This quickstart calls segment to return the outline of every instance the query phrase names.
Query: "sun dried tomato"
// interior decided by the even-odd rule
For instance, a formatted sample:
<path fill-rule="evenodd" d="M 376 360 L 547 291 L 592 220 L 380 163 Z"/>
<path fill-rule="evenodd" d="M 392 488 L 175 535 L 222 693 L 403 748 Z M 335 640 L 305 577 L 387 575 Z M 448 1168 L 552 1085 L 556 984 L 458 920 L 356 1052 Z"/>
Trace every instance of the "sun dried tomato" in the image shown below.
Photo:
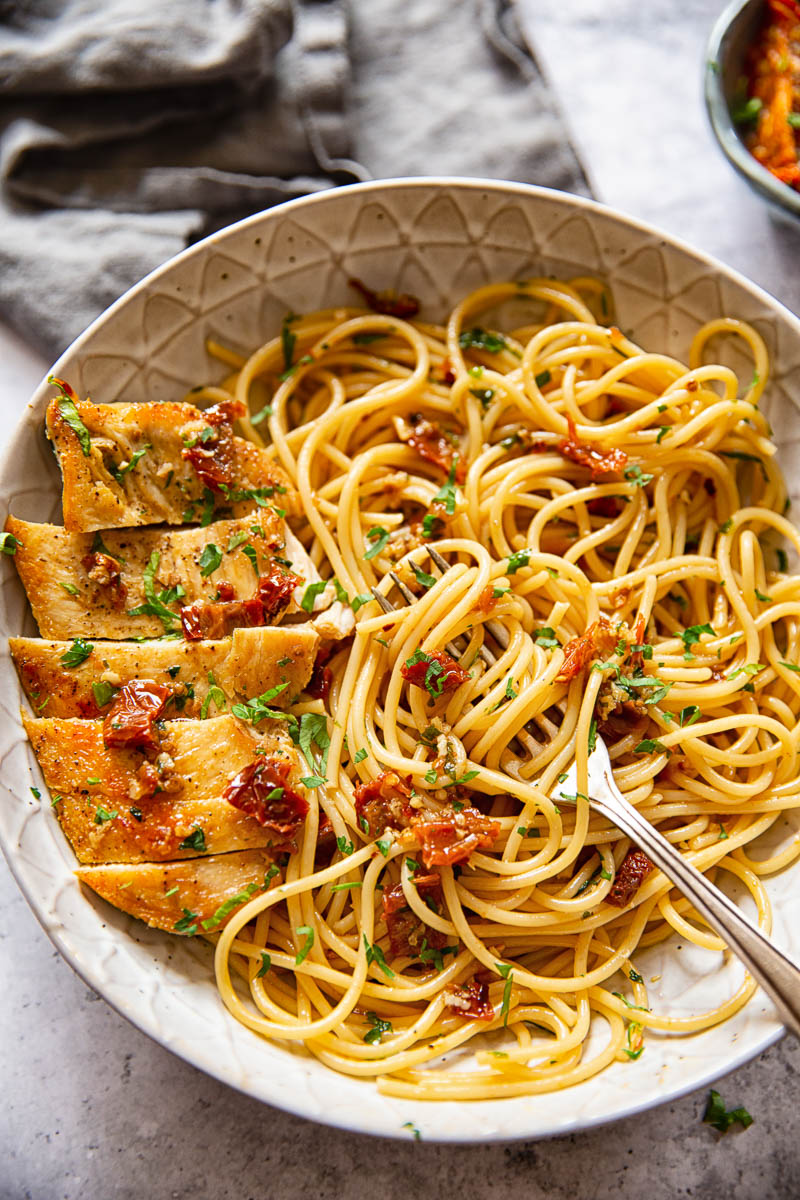
<path fill-rule="evenodd" d="M 240 402 L 232 400 L 222 402 L 198 413 L 213 434 L 198 437 L 195 444 L 181 451 L 183 458 L 189 462 L 204 485 L 213 491 L 220 492 L 234 482 L 233 476 L 234 458 L 233 420 L 244 415 L 246 410 Z"/>
<path fill-rule="evenodd" d="M 638 848 L 629 850 L 616 873 L 614 881 L 606 899 L 607 903 L 622 908 L 628 905 L 633 899 L 640 886 L 653 869 L 654 865 L 646 854 Z"/>
<path fill-rule="evenodd" d="M 169 686 L 146 680 L 132 680 L 123 685 L 113 700 L 103 723 L 103 740 L 106 747 L 156 749 L 159 744 L 153 724 L 162 714 L 166 704 L 172 693 Z"/>
<path fill-rule="evenodd" d="M 222 580 L 217 583 L 217 601 L 228 602 L 234 600 L 236 594 L 234 586 L 230 582 Z"/>
<path fill-rule="evenodd" d="M 454 865 L 466 861 L 475 849 L 489 849 L 500 834 L 500 824 L 490 819 L 476 809 L 467 807 L 460 811 L 414 817 L 409 826 L 409 832 L 421 845 L 421 857 L 426 868 L 444 865 Z"/>
<path fill-rule="evenodd" d="M 243 600 L 226 600 L 215 602 L 199 600 L 182 608 L 180 614 L 184 638 L 191 641 L 205 639 L 220 639 L 229 635 L 235 628 L 261 626 L 275 619 L 290 602 L 294 588 L 303 581 L 297 576 L 272 565 L 267 574 L 260 577 L 255 595 Z"/>
<path fill-rule="evenodd" d="M 305 692 L 312 697 L 327 702 L 332 680 L 332 670 L 326 665 L 332 654 L 334 648 L 332 643 L 320 647 L 316 655 L 310 679 L 305 688 Z"/>
<path fill-rule="evenodd" d="M 469 673 L 448 654 L 443 651 L 422 652 L 418 650 L 401 668 L 401 674 L 411 685 L 426 689 L 433 698 L 437 698 L 443 694 L 455 690 L 470 678 Z"/>
<path fill-rule="evenodd" d="M 497 603 L 498 598 L 495 594 L 495 589 L 493 584 L 487 584 L 479 596 L 476 606 L 477 611 L 488 614 L 493 610 Z"/>
<path fill-rule="evenodd" d="M 287 781 L 290 771 L 289 761 L 259 756 L 230 780 L 223 792 L 223 798 L 234 807 L 251 816 L 264 827 L 272 831 L 282 839 L 291 840 L 307 815 L 309 806 L 305 798 L 288 785 Z"/>
<path fill-rule="evenodd" d="M 558 442 L 557 448 L 563 456 L 580 465 L 589 468 L 593 481 L 608 474 L 621 472 L 628 461 L 628 455 L 620 449 L 605 450 L 588 442 L 581 442 L 578 438 L 575 424 L 571 416 L 568 416 L 569 437 Z"/>
<path fill-rule="evenodd" d="M 295 588 L 303 582 L 297 575 L 280 567 L 280 565 L 273 563 L 265 574 L 260 575 L 257 594 L 264 610 L 265 616 L 274 619 L 288 606 Z"/>
<path fill-rule="evenodd" d="M 401 884 L 383 894 L 383 914 L 388 930 L 392 955 L 417 956 L 425 943 L 428 949 L 442 949 L 447 943 L 446 935 L 424 923 L 408 905 Z M 414 876 L 414 883 L 420 896 L 426 903 L 431 902 L 438 912 L 442 904 L 441 881 L 438 873 Z"/>
<path fill-rule="evenodd" d="M 616 637 L 609 621 L 602 615 L 598 621 L 592 624 L 584 634 L 570 640 L 564 647 L 564 662 L 560 671 L 556 678 L 559 681 L 569 681 L 582 671 L 591 660 L 599 653 L 608 654 L 616 644 Z"/>
<path fill-rule="evenodd" d="M 413 810 L 408 802 L 412 794 L 411 775 L 404 779 L 393 771 L 385 771 L 369 782 L 360 784 L 355 789 L 354 796 L 356 812 L 361 826 L 365 820 L 371 837 L 379 837 L 388 826 L 398 829 L 406 827 L 413 816 Z"/>
<path fill-rule="evenodd" d="M 614 496 L 605 496 L 601 497 L 597 497 L 587 502 L 587 510 L 593 515 L 603 516 L 609 518 L 614 518 L 619 515 L 620 508 L 618 499 Z"/>
<path fill-rule="evenodd" d="M 445 994 L 447 1006 L 467 1019 L 476 1020 L 492 1020 L 494 1016 L 494 1009 L 489 998 L 488 983 L 472 979 L 468 983 L 451 987 L 446 990 Z"/>
<path fill-rule="evenodd" d="M 462 455 L 458 455 L 458 449 L 437 424 L 422 417 L 411 418 L 414 423 L 406 441 L 424 460 L 440 468 L 449 478 L 454 462 L 458 456 L 454 474 L 454 481 L 462 485 L 466 477 L 466 464 Z"/>
<path fill-rule="evenodd" d="M 404 319 L 414 316 L 419 312 L 420 304 L 419 300 L 412 295 L 405 293 L 397 294 L 391 289 L 378 292 L 369 288 L 361 281 L 352 277 L 348 282 L 350 286 L 360 293 L 371 310 L 378 313 Z"/>
<path fill-rule="evenodd" d="M 450 387 L 455 382 L 456 374 L 451 363 L 449 358 L 445 357 L 442 362 L 440 367 L 441 373 L 441 382 Z"/>
<path fill-rule="evenodd" d="M 127 595 L 127 588 L 121 578 L 121 565 L 118 560 L 107 554 L 99 552 L 93 552 L 83 556 L 82 565 L 86 569 L 89 579 L 99 587 L 112 589 L 111 603 L 114 608 L 122 608 Z"/>

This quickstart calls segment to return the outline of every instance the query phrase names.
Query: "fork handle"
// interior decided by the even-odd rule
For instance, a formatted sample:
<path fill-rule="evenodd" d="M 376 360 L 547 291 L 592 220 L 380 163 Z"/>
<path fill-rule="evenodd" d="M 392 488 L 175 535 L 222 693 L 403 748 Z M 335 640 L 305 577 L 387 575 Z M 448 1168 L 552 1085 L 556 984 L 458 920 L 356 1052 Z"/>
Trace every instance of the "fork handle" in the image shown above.
<path fill-rule="evenodd" d="M 714 930 L 719 934 L 773 1001 L 783 1022 L 795 1035 L 800 1036 L 800 969 L 774 945 L 762 931 L 745 918 L 735 904 L 681 855 L 663 836 L 632 807 L 620 812 L 593 798 L 592 805 L 633 840 L 681 891 Z"/>

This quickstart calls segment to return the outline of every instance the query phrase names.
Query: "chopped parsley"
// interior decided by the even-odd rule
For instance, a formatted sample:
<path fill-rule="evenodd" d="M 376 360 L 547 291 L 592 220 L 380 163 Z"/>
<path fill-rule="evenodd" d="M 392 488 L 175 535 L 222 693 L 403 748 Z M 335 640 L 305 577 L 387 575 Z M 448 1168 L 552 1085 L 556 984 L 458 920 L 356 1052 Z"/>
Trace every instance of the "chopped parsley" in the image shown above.
<path fill-rule="evenodd" d="M 166 606 L 186 595 L 182 585 L 163 590 L 156 595 L 155 588 L 155 576 L 158 570 L 161 555 L 158 551 L 153 551 L 147 564 L 143 571 L 143 588 L 146 599 L 145 603 L 129 610 L 127 615 L 153 615 L 160 619 L 166 632 L 172 632 L 178 620 L 177 614 Z"/>
<path fill-rule="evenodd" d="M 446 481 L 435 495 L 433 502 L 444 504 L 446 513 L 449 515 L 454 515 L 457 499 L 457 490 L 455 484 L 455 476 L 457 465 L 458 455 L 455 455 Z"/>
<path fill-rule="evenodd" d="M 530 560 L 531 551 L 524 549 L 514 552 L 509 556 L 506 574 L 511 575 L 515 574 L 520 568 L 528 565 Z"/>
<path fill-rule="evenodd" d="M 321 580 L 308 585 L 303 594 L 301 601 L 301 608 L 309 614 L 313 612 L 316 597 L 324 591 L 327 585 L 325 581 Z"/>
<path fill-rule="evenodd" d="M 367 965 L 369 966 L 375 963 L 387 978 L 394 978 L 395 974 L 387 964 L 382 949 L 376 944 L 371 945 L 368 940 L 366 934 L 362 934 L 363 941 L 366 952 L 366 957 Z"/>
<path fill-rule="evenodd" d="M 723 1134 L 728 1132 L 732 1125 L 738 1123 L 745 1129 L 753 1123 L 753 1117 L 742 1105 L 727 1111 L 724 1101 L 718 1092 L 711 1090 L 703 1117 L 703 1122 L 709 1124 Z"/>
<path fill-rule="evenodd" d="M 488 408 L 495 394 L 494 388 L 469 388 L 470 394 L 480 401 L 484 411 Z"/>
<path fill-rule="evenodd" d="M 218 569 L 222 561 L 222 552 L 213 542 L 205 546 L 201 554 L 199 561 L 201 575 L 204 579 Z"/>
<path fill-rule="evenodd" d="M 239 719 L 256 724 L 265 718 L 280 719 L 285 719 L 286 715 L 283 711 L 270 708 L 270 703 L 289 686 L 288 681 L 274 687 L 257 697 L 253 697 L 243 704 L 236 704 L 232 706 L 231 713 Z"/>
<path fill-rule="evenodd" d="M 690 626 L 681 632 L 680 637 L 683 642 L 685 651 L 684 658 L 693 658 L 693 656 L 690 651 L 690 647 L 699 643 L 702 635 L 707 634 L 712 637 L 716 636 L 714 629 L 707 622 L 706 624 Z"/>
<path fill-rule="evenodd" d="M 259 568 L 257 552 L 254 546 L 249 542 L 241 547 L 242 554 L 246 556 L 251 565 L 257 579 L 259 576 Z"/>
<path fill-rule="evenodd" d="M 193 850 L 198 853 L 203 854 L 207 852 L 204 830 L 198 826 L 179 844 L 179 850 Z"/>
<path fill-rule="evenodd" d="M 218 711 L 222 710 L 226 707 L 227 701 L 224 691 L 216 684 L 213 672 L 209 670 L 208 675 L 209 689 L 203 701 L 200 712 L 200 718 L 204 720 L 207 718 L 210 704 L 214 703 Z"/>
<path fill-rule="evenodd" d="M 267 952 L 261 951 L 261 966 L 256 974 L 256 978 L 262 978 L 269 972 L 271 965 L 271 957 Z"/>
<path fill-rule="evenodd" d="M 381 1041 L 384 1033 L 390 1033 L 394 1031 L 391 1022 L 379 1018 L 373 1010 L 366 1013 L 366 1017 L 371 1027 L 363 1039 L 366 1044 L 374 1044 Z"/>
<path fill-rule="evenodd" d="M 377 556 L 385 547 L 389 540 L 390 534 L 383 526 L 373 526 L 368 532 L 367 536 L 370 540 L 370 544 L 364 555 L 365 559 L 369 560 Z"/>
<path fill-rule="evenodd" d="M 132 453 L 130 459 L 126 462 L 111 467 L 111 472 L 117 483 L 121 484 L 125 475 L 133 471 L 136 466 L 152 446 L 146 443 L 139 449 Z"/>
<path fill-rule="evenodd" d="M 75 584 L 61 581 L 59 581 L 59 585 L 64 591 L 73 596 L 80 594 L 80 590 Z M 14 553 L 14 551 L 4 551 L 5 553 Z"/>
<path fill-rule="evenodd" d="M 655 477 L 651 474 L 643 474 L 640 466 L 635 465 L 625 469 L 623 473 L 626 480 L 633 483 L 638 487 L 643 488 Z"/>
<path fill-rule="evenodd" d="M 551 627 L 543 626 L 534 633 L 534 640 L 536 644 L 545 648 L 557 648 L 560 644 L 555 634 L 555 632 Z"/>
<path fill-rule="evenodd" d="M 77 409 L 73 396 L 62 381 L 52 375 L 48 377 L 48 382 L 59 389 L 61 396 L 57 403 L 59 411 L 64 421 L 77 437 L 84 456 L 88 457 L 91 453 L 91 436 Z"/>
<path fill-rule="evenodd" d="M 257 413 L 250 417 L 250 424 L 257 425 L 263 422 L 269 416 L 273 415 L 273 410 L 272 405 L 268 403 Z"/>
<path fill-rule="evenodd" d="M 75 668 L 87 660 L 94 648 L 93 644 L 87 642 L 83 639 L 80 637 L 73 639 L 71 646 L 60 657 L 60 661 L 65 668 Z"/>
<path fill-rule="evenodd" d="M 22 544 L 14 535 L 6 531 L 0 534 L 0 551 L 5 554 L 11 556 L 15 555 L 18 547 Z M 74 585 L 62 585 L 67 590 Z"/>
<path fill-rule="evenodd" d="M 656 739 L 645 739 L 638 744 L 634 749 L 634 753 L 650 753 L 654 751 L 664 752 L 670 754 L 670 750 L 660 741 Z"/>
<path fill-rule="evenodd" d="M 312 751 L 312 744 L 316 744 L 321 754 L 322 771 L 327 771 L 327 758 L 330 745 L 330 738 L 327 727 L 327 719 L 324 714 L 314 713 L 306 713 L 301 716 L 299 723 L 290 726 L 289 732 L 293 741 L 302 751 L 312 771 L 316 769 Z"/>
<path fill-rule="evenodd" d="M 461 349 L 479 349 L 491 354 L 496 354 L 510 348 L 508 342 L 502 335 L 489 331 L 476 325 L 472 329 L 459 333 L 459 345 Z"/>
<path fill-rule="evenodd" d="M 250 883 L 240 892 L 224 901 L 217 909 L 211 918 L 205 919 L 201 923 L 204 930 L 208 931 L 218 926 L 234 909 L 248 901 L 259 886 L 254 883 Z M 259 975 L 267 973 L 265 971 L 261 971 Z M 263 956 L 270 960 L 268 956 Z"/>
<path fill-rule="evenodd" d="M 176 932 L 183 933 L 189 936 L 196 934 L 198 927 L 196 922 L 198 914 L 184 907 L 183 910 L 184 916 L 175 923 L 173 927 Z"/>
<path fill-rule="evenodd" d="M 307 925 L 303 925 L 296 928 L 296 933 L 305 937 L 305 942 L 297 954 L 295 960 L 296 965 L 301 965 L 307 956 L 314 944 L 315 938 L 315 932 L 312 926 Z"/>
<path fill-rule="evenodd" d="M 357 764 L 365 760 L 367 756 L 368 752 L 366 748 L 360 748 L 355 754 L 353 758 L 353 763 Z"/>
<path fill-rule="evenodd" d="M 98 806 L 95 814 L 94 821 L 95 825 L 102 825 L 118 817 L 118 810 L 107 811 L 103 806 Z"/>

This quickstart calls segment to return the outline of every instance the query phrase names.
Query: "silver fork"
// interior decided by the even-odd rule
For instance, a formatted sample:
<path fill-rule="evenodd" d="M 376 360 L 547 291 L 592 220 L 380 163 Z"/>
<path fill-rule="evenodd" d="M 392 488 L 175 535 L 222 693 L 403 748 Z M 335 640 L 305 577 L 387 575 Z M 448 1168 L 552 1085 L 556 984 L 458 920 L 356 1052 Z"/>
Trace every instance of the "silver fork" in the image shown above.
<path fill-rule="evenodd" d="M 587 797 L 591 806 L 630 838 L 671 881 L 726 943 L 773 1001 L 782 1021 L 795 1035 L 800 1036 L 800 969 L 758 928 L 746 919 L 734 903 L 681 855 L 678 850 L 625 799 L 615 783 L 607 748 L 601 736 L 597 735 L 594 749 L 589 755 Z M 551 793 L 551 798 L 560 803 L 577 804 L 577 767 L 574 762 L 560 784 Z M 390 577 L 408 604 L 417 599 L 392 570 Z M 427 547 L 431 559 L 444 575 L 450 565 L 434 547 Z M 495 622 L 486 621 L 487 627 L 500 645 L 507 644 L 502 627 Z M 375 587 L 371 591 L 385 612 L 395 611 L 395 606 Z M 491 650 L 483 644 L 479 656 L 492 666 L 497 661 Z M 465 647 L 463 642 L 448 642 L 446 651 L 458 657 Z M 529 730 L 534 740 L 539 731 Z"/>

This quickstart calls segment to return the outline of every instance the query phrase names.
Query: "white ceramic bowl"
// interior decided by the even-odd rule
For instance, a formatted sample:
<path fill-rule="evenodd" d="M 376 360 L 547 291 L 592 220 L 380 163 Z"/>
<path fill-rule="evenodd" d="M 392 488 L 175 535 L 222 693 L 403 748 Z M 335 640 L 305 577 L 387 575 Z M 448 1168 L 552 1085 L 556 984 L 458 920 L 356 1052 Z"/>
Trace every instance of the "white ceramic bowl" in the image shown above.
<path fill-rule="evenodd" d="M 440 317 L 462 294 L 488 281 L 547 274 L 563 278 L 588 273 L 602 275 L 613 287 L 619 325 L 647 348 L 686 355 L 690 336 L 701 322 L 723 313 L 751 321 L 766 339 L 773 363 L 768 402 L 788 477 L 800 485 L 796 406 L 800 400 L 800 322 L 767 294 L 715 261 L 651 229 L 586 200 L 524 185 L 455 179 L 413 179 L 358 185 L 291 202 L 235 225 L 194 246 L 143 280 L 94 323 L 59 360 L 53 371 L 96 401 L 179 399 L 189 387 L 222 373 L 203 348 L 209 334 L 246 352 L 274 334 L 286 310 L 303 311 L 351 300 L 347 279 L 356 275 L 378 289 L 390 285 L 420 296 L 425 316 Z M 564 1092 L 536 1097 L 469 1103 L 420 1103 L 381 1097 L 372 1084 L 336 1075 L 305 1054 L 260 1040 L 229 1017 L 218 998 L 207 945 L 152 931 L 80 890 L 71 872 L 75 861 L 46 800 L 36 801 L 29 787 L 43 784 L 18 716 L 21 693 L 11 664 L 3 648 L 0 737 L 3 795 L 0 805 L 0 838 L 12 870 L 37 916 L 57 947 L 89 985 L 142 1030 L 196 1066 L 260 1100 L 325 1123 L 374 1134 L 409 1137 L 411 1121 L 425 1139 L 475 1141 L 551 1135 L 596 1125 L 666 1101 L 726 1073 L 776 1040 L 782 1029 L 760 992 L 736 1019 L 693 1038 L 648 1038 L 645 1055 Z M 3 510 L 37 520 L 58 519 L 59 477 L 42 429 L 47 387 L 43 383 L 26 409 L 0 467 L 0 502 Z M 674 943 L 636 958 L 651 984 L 654 1003 L 685 1015 L 709 1007 L 742 977 L 737 962 Z M 775 939 L 800 959 L 800 890 L 794 870 L 768 884 L 776 907 Z M 5 560 L 0 593 L 1 636 L 34 630 L 11 560 Z"/>

